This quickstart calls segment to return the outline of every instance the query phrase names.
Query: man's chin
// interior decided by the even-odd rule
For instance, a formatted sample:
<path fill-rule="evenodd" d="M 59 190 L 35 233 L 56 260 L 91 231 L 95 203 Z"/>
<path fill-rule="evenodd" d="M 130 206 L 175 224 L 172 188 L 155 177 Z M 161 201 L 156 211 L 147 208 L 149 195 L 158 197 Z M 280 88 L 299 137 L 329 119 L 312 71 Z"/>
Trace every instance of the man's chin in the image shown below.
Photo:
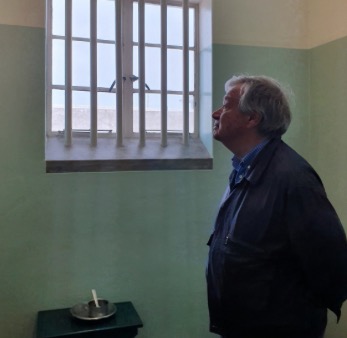
<path fill-rule="evenodd" d="M 213 138 L 218 141 L 220 141 L 220 134 L 219 136 L 218 132 L 214 132 L 213 134 Z"/>

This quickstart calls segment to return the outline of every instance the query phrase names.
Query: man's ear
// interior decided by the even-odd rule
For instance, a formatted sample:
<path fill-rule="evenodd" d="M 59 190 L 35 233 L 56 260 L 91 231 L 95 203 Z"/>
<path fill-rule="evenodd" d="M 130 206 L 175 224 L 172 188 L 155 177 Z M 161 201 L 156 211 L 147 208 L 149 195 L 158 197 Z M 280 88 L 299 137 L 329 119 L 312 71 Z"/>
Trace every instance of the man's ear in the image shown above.
<path fill-rule="evenodd" d="M 252 112 L 252 113 L 248 115 L 248 126 L 252 128 L 252 127 L 256 127 L 261 121 L 261 115 L 257 112 Z"/>

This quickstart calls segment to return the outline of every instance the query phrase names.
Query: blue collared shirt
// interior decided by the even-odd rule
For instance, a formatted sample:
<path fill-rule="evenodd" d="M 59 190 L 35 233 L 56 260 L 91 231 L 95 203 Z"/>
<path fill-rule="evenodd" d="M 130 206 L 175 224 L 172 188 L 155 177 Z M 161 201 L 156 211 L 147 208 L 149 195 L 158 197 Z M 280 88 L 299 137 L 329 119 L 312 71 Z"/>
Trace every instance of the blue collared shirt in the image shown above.
<path fill-rule="evenodd" d="M 234 181 L 232 183 L 236 184 L 240 183 L 247 173 L 250 168 L 253 161 L 258 154 L 265 146 L 269 141 L 269 139 L 266 139 L 257 145 L 252 149 L 241 159 L 240 159 L 235 156 L 232 159 L 232 165 L 234 169 L 233 173 L 232 173 L 231 177 Z"/>

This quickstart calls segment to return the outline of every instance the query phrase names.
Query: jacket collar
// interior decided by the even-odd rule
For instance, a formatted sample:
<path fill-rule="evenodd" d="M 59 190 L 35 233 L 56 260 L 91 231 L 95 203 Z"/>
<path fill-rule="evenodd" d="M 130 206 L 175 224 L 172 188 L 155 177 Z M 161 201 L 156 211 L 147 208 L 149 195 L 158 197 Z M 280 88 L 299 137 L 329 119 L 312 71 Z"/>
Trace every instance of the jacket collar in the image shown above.
<path fill-rule="evenodd" d="M 282 143 L 281 137 L 277 137 L 272 139 L 268 142 L 268 143 L 259 153 L 253 162 L 247 176 L 247 180 L 252 184 L 256 184 L 257 183 L 268 166 L 274 154 L 280 143 Z"/>

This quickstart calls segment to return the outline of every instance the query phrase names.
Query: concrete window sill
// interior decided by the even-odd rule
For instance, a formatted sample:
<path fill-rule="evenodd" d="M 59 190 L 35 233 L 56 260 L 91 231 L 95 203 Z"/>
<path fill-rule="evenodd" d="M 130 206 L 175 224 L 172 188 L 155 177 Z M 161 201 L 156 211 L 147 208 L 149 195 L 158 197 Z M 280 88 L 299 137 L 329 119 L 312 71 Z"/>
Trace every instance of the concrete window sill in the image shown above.
<path fill-rule="evenodd" d="M 196 139 L 191 139 L 188 146 L 183 145 L 180 137 L 170 137 L 167 147 L 161 147 L 159 138 L 146 139 L 146 143 L 145 147 L 139 147 L 137 139 L 124 139 L 123 147 L 116 147 L 114 139 L 106 138 L 99 138 L 97 147 L 90 147 L 88 137 L 75 138 L 71 147 L 65 147 L 63 138 L 55 137 L 47 137 L 46 142 L 46 173 L 88 172 L 136 171 L 157 170 L 204 170 L 212 169 L 212 158 L 200 140 Z"/>

